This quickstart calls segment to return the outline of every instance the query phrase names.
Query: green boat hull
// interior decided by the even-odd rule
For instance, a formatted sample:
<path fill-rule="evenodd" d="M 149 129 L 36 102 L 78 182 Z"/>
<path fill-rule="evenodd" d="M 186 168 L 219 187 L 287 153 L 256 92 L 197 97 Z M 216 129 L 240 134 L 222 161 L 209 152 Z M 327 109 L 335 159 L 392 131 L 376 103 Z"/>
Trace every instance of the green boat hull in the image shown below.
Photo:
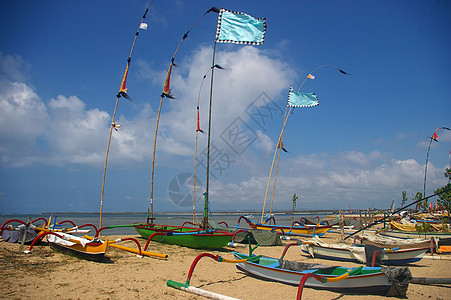
<path fill-rule="evenodd" d="M 152 234 L 157 233 L 162 235 L 156 235 L 152 237 L 152 241 L 183 246 L 186 247 L 198 249 L 219 249 L 227 245 L 231 240 L 233 236 L 233 233 L 220 231 L 210 231 L 206 232 L 198 229 L 188 227 L 161 225 L 155 224 L 151 225 L 147 224 L 134 224 L 135 231 L 147 240 Z"/>

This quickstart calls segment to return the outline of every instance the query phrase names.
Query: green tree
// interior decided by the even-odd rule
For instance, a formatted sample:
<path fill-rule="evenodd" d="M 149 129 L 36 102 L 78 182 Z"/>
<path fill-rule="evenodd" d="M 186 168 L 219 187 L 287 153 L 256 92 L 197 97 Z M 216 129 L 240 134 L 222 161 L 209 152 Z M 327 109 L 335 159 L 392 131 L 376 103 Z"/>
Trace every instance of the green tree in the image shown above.
<path fill-rule="evenodd" d="M 402 191 L 402 194 L 401 207 L 405 207 L 404 206 L 407 201 L 408 200 L 406 195 L 406 191 Z"/>
<path fill-rule="evenodd" d="M 447 179 L 448 177 L 448 184 L 450 184 L 451 178 L 451 168 L 446 168 L 445 171 L 444 175 Z"/>
<path fill-rule="evenodd" d="M 445 208 L 448 212 L 448 220 L 450 220 L 451 200 L 451 185 L 449 182 L 447 185 L 441 188 L 439 188 L 435 191 L 436 195 L 438 193 L 442 193 L 437 196 L 439 197 L 438 201 L 437 201 L 440 206 Z"/>
<path fill-rule="evenodd" d="M 428 199 L 424 199 L 426 200 L 421 201 L 416 204 L 416 209 L 420 209 L 424 211 L 428 211 Z M 414 195 L 413 200 L 414 202 L 419 200 L 423 198 L 423 196 L 422 192 L 418 192 L 416 193 L 418 194 Z"/>

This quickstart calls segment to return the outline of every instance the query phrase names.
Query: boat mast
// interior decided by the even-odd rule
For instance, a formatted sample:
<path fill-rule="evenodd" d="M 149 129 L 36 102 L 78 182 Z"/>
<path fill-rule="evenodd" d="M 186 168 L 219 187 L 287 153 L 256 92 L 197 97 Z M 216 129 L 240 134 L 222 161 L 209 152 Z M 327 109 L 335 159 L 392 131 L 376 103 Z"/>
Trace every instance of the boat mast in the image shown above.
<path fill-rule="evenodd" d="M 139 31 L 148 12 L 155 0 L 153 0 L 149 5 L 146 10 L 140 22 L 137 30 L 135 34 L 127 62 L 126 68 L 124 74 L 118 94 L 116 95 L 117 97 L 113 113 L 112 121 L 110 125 L 109 136 L 108 140 L 104 166 L 101 192 L 100 215 L 99 224 L 99 228 L 101 228 L 102 222 L 103 205 L 104 191 L 105 182 L 107 165 L 112 134 L 113 129 L 117 130 L 117 126 L 115 122 L 115 118 L 119 100 L 122 95 L 125 99 L 130 99 L 126 93 L 126 81 L 130 64 L 131 62 L 131 58 L 137 38 L 139 34 Z"/>
<path fill-rule="evenodd" d="M 151 174 L 151 184 L 150 207 L 150 218 L 149 216 L 149 212 L 148 210 L 147 223 L 152 222 L 149 224 L 153 224 L 154 219 L 153 212 L 153 204 L 154 196 L 153 198 L 154 184 L 154 173 L 155 157 L 157 136 L 159 121 L 161 110 L 162 104 L 164 97 L 173 98 L 169 87 L 170 83 L 170 78 L 173 66 L 175 65 L 174 63 L 175 57 L 183 41 L 187 38 L 189 33 L 192 29 L 199 21 L 205 15 L 212 11 L 216 11 L 217 10 L 214 6 L 208 10 L 195 21 L 189 29 L 183 36 L 178 45 L 173 55 L 166 78 L 165 82 L 161 96 L 160 101 L 155 130 L 152 161 Z"/>
<path fill-rule="evenodd" d="M 288 118 L 291 113 L 292 107 L 287 105 L 285 112 L 285 114 L 282 129 L 278 141 L 274 155 L 267 184 L 262 212 L 261 219 L 261 223 L 263 223 L 263 220 L 267 195 L 273 168 L 277 151 L 279 152 L 278 157 L 275 176 L 271 202 L 270 214 L 272 212 L 273 203 L 275 191 L 278 172 L 278 169 L 280 157 L 280 152 L 282 148 L 281 144 L 284 132 L 284 129 L 287 122 Z M 301 89 L 306 81 L 313 73 L 319 69 L 327 66 L 331 66 L 336 68 L 340 73 L 347 75 L 351 75 L 342 70 L 335 65 L 331 64 L 325 64 L 317 67 L 305 77 L 299 88 L 297 92 L 299 93 Z"/>
<path fill-rule="evenodd" d="M 208 70 L 203 76 L 201 84 L 199 90 L 197 102 L 197 109 L 196 107 L 197 115 L 196 133 L 195 140 L 195 154 L 194 165 L 193 186 L 193 208 L 192 206 L 193 212 L 193 224 L 195 224 L 195 209 L 196 189 L 196 185 L 197 165 L 197 157 L 198 139 L 198 135 L 199 131 L 203 132 L 200 128 L 200 123 L 199 116 L 200 112 L 199 109 L 201 92 L 202 90 L 203 84 L 208 73 Z"/>
<path fill-rule="evenodd" d="M 209 169 L 210 153 L 211 131 L 211 126 L 212 104 L 213 86 L 214 78 L 214 74 L 216 43 L 215 39 L 214 45 L 212 61 L 211 70 L 211 83 L 210 87 L 209 110 L 209 114 L 208 131 L 207 154 L 207 163 L 206 186 L 206 191 L 204 194 L 204 202 L 203 223 L 203 229 L 206 231 L 208 228 L 208 212 L 209 190 Z"/>

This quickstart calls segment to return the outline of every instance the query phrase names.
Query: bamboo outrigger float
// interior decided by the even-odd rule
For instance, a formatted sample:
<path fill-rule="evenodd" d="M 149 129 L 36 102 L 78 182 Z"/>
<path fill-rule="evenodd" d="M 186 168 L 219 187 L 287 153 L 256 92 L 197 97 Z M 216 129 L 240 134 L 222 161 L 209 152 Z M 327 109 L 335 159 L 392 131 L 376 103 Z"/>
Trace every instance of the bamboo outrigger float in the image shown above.
<path fill-rule="evenodd" d="M 167 286 L 173 288 L 178 289 L 185 292 L 201 296 L 212 299 L 231 300 L 235 300 L 238 298 L 235 298 L 208 291 L 195 287 L 190 285 L 191 278 L 193 274 L 195 268 L 200 259 L 204 257 L 208 257 L 218 262 L 235 263 L 245 262 L 248 259 L 243 259 L 233 260 L 224 258 L 218 255 L 214 255 L 210 253 L 201 253 L 194 259 L 192 263 L 185 283 L 181 283 L 171 280 L 166 281 Z"/>

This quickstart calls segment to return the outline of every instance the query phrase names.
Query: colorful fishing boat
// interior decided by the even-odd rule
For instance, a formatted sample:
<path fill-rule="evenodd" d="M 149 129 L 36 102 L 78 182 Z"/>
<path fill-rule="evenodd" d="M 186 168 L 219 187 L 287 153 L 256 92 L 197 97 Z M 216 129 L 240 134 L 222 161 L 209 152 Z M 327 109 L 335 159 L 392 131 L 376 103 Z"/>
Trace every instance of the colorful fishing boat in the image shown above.
<path fill-rule="evenodd" d="M 376 262 L 376 258 L 382 265 L 403 265 L 420 261 L 428 249 L 428 247 L 407 249 L 391 248 L 380 248 L 372 246 L 361 247 L 357 246 L 352 246 L 344 244 L 326 244 L 317 237 L 307 242 L 301 242 L 301 250 L 313 258 L 317 258 L 338 261 L 347 261 L 366 264 L 373 266 Z"/>
<path fill-rule="evenodd" d="M 397 222 L 392 220 L 388 225 L 389 225 L 389 229 L 391 229 L 410 232 L 418 231 L 423 232 L 421 231 L 438 232 L 443 232 L 448 233 L 450 232 L 450 228 L 448 224 L 441 224 L 426 222 L 422 222 L 418 221 L 417 223 L 404 222 L 406 223 Z"/>
<path fill-rule="evenodd" d="M 449 232 L 430 232 L 410 231 L 406 231 L 391 229 L 382 229 L 377 232 L 382 236 L 391 237 L 405 239 L 428 239 L 432 238 L 437 239 L 442 239 L 451 238 L 451 233 Z"/>
<path fill-rule="evenodd" d="M 425 248 L 423 247 L 435 248 L 435 243 L 434 238 L 427 239 L 417 238 L 412 238 L 406 239 L 384 236 L 377 234 L 367 234 L 367 232 L 363 235 L 358 235 L 354 236 L 353 245 L 356 245 L 356 241 L 359 241 L 361 245 L 370 245 L 381 248 L 398 248 L 402 249 L 417 248 Z"/>
<path fill-rule="evenodd" d="M 108 241 L 103 242 L 99 240 L 90 240 L 83 238 L 66 234 L 60 234 L 62 237 L 55 235 L 50 235 L 47 240 L 51 248 L 61 252 L 66 253 L 82 258 L 89 260 L 99 261 L 103 260 L 108 247 Z"/>
<path fill-rule="evenodd" d="M 322 236 L 330 230 L 331 230 L 332 226 L 328 225 L 323 225 L 319 224 L 313 225 L 308 224 L 302 225 L 298 222 L 293 222 L 291 226 L 276 225 L 275 221 L 273 217 L 268 218 L 262 223 L 256 223 L 249 219 L 243 216 L 241 216 L 238 221 L 239 226 L 241 219 L 245 220 L 249 227 L 253 229 L 268 230 L 278 232 L 283 235 L 293 235 L 302 236 L 313 237 L 317 235 Z M 272 225 L 268 224 L 270 220 L 274 220 L 274 224 Z"/>
<path fill-rule="evenodd" d="M 43 216 L 32 221 L 29 220 L 26 222 L 16 219 L 12 219 L 8 220 L 2 224 L 0 231 L 0 235 L 6 242 L 15 243 L 21 243 L 28 244 L 32 243 L 37 236 L 42 233 L 47 232 L 54 232 L 77 233 L 89 233 L 91 230 L 80 229 L 87 226 L 93 226 L 92 224 L 87 224 L 79 226 L 76 226 L 74 222 L 67 220 L 56 223 L 56 216 L 52 225 L 50 227 L 51 217 L 47 221 Z M 71 224 L 73 227 L 65 227 L 62 225 L 67 223 Z M 21 224 L 17 226 L 12 226 L 16 223 Z M 93 229 L 97 230 L 95 227 L 95 225 Z"/>
<path fill-rule="evenodd" d="M 240 270 L 253 276 L 267 280 L 275 281 L 298 286 L 303 278 L 308 274 L 321 275 L 327 280 L 319 281 L 312 277 L 306 279 L 305 286 L 317 289 L 324 289 L 339 292 L 355 294 L 369 294 L 386 295 L 392 293 L 392 285 L 396 285 L 402 297 L 405 295 L 409 282 L 412 277 L 408 268 L 382 267 L 366 267 L 350 268 L 335 266 L 329 266 L 317 264 L 308 264 L 300 262 L 284 260 L 261 256 L 251 256 L 235 252 L 234 255 L 237 260 L 247 259 L 246 260 L 235 265 Z"/>
<path fill-rule="evenodd" d="M 88 240 L 88 239 L 64 233 L 60 232 L 45 232 L 42 233 L 34 239 L 26 253 L 30 253 L 33 247 L 37 241 L 42 239 L 45 236 L 47 236 L 47 241 L 52 249 L 65 253 L 73 255 L 84 259 L 97 261 L 101 261 L 105 258 L 104 256 L 106 251 L 108 247 L 108 241 L 102 241 L 99 239 Z"/>
<path fill-rule="evenodd" d="M 210 229 L 205 231 L 199 228 L 191 227 L 162 225 L 155 224 L 138 223 L 133 224 L 136 231 L 145 239 L 168 244 L 173 244 L 196 249 L 218 249 L 227 245 L 231 240 L 234 234 L 234 233 Z"/>

